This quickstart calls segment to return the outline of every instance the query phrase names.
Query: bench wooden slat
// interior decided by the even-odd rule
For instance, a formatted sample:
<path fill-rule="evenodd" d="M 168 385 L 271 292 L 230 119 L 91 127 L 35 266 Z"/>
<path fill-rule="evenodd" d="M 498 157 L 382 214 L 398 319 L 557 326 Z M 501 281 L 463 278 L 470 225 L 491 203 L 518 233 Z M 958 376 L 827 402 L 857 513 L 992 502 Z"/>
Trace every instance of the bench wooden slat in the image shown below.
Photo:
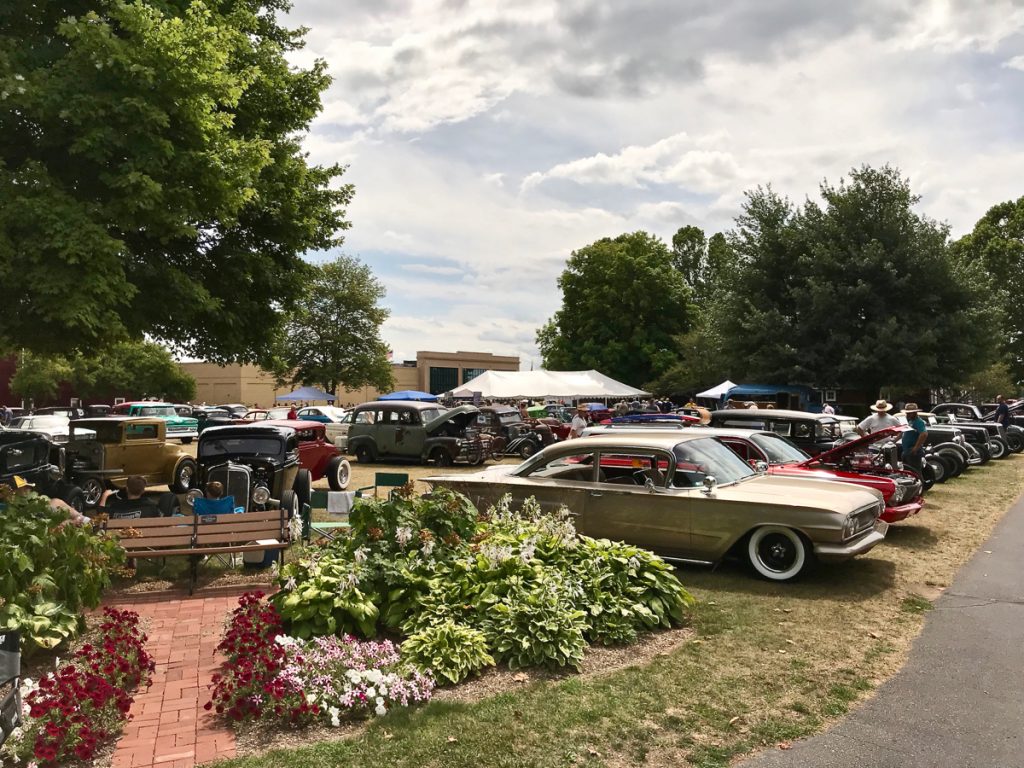
<path fill-rule="evenodd" d="M 192 542 L 192 535 L 190 530 L 189 532 L 170 535 L 154 536 L 149 536 L 141 538 L 121 539 L 120 543 L 122 548 L 131 552 L 142 549 L 177 546 L 186 549 L 191 548 Z"/>
<path fill-rule="evenodd" d="M 204 523 L 200 522 L 197 527 L 197 534 L 202 535 L 207 532 L 212 531 L 228 531 L 237 532 L 273 530 L 278 531 L 282 530 L 281 524 L 277 521 L 239 521 L 227 520 L 214 523 Z"/>
<path fill-rule="evenodd" d="M 246 512 L 240 513 L 223 513 L 215 516 L 221 518 L 226 518 L 236 520 L 261 521 L 266 521 L 270 520 L 279 521 L 282 519 L 282 511 L 278 509 Z M 208 515 L 200 514 L 199 519 Z"/>
<path fill-rule="evenodd" d="M 106 530 L 118 530 L 126 528 L 135 528 L 139 529 L 166 526 L 187 526 L 190 530 L 193 525 L 193 520 L 191 516 L 182 516 L 178 517 L 162 517 L 127 519 L 123 518 L 115 519 L 108 519 L 105 524 Z"/>
<path fill-rule="evenodd" d="M 254 544 L 238 546 L 210 547 L 196 548 L 188 554 L 208 555 L 211 554 L 224 554 L 233 552 L 254 551 L 258 551 L 272 549 L 276 550 L 286 548 L 290 546 L 290 542 L 279 542 L 272 544 Z"/>
<path fill-rule="evenodd" d="M 241 533 L 217 533 L 205 535 L 201 535 L 196 538 L 195 543 L 197 548 L 212 544 L 229 544 L 235 542 L 240 544 L 244 544 L 261 539 L 275 539 L 280 540 L 286 538 L 279 529 L 273 529 L 254 534 L 249 532 Z"/>

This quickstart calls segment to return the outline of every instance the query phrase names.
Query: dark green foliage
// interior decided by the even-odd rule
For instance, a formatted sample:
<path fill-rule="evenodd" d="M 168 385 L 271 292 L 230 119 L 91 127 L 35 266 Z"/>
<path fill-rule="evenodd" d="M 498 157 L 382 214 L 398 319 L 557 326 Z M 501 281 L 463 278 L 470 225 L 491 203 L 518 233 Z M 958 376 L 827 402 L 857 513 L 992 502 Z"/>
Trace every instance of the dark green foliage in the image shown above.
<path fill-rule="evenodd" d="M 280 27 L 276 15 L 287 6 L 276 0 L 228 0 L 209 4 L 179 1 L 125 3 L 111 0 L 13 0 L 0 5 L 0 269 L 2 285 L 15 286 L 0 317 L 0 348 L 24 347 L 44 353 L 92 352 L 120 339 L 146 337 L 174 342 L 186 352 L 212 360 L 255 360 L 277 329 L 280 309 L 290 307 L 309 273 L 301 254 L 337 244 L 352 188 L 335 183 L 343 169 L 310 166 L 298 141 L 320 108 L 320 94 L 329 83 L 322 61 L 307 70 L 289 66 L 286 55 L 302 45 L 301 34 Z"/>
<path fill-rule="evenodd" d="M 912 210 L 918 200 L 896 168 L 857 168 L 836 187 L 824 182 L 820 191 L 825 204 L 809 201 L 800 209 L 767 188 L 750 192 L 730 242 L 741 260 L 723 318 L 723 340 L 740 369 L 736 374 L 749 380 L 842 387 L 877 392 L 884 383 L 924 389 L 961 380 L 992 361 L 995 314 L 984 271 L 953 257 L 947 243 L 948 229 Z"/>
<path fill-rule="evenodd" d="M 79 355 L 72 359 L 73 375 L 76 391 L 84 397 L 108 402 L 115 395 L 129 394 L 135 397 L 157 397 L 173 402 L 188 402 L 194 398 L 196 390 L 195 378 L 183 371 L 167 350 L 156 342 L 120 342 L 99 354 L 89 357 Z"/>
<path fill-rule="evenodd" d="M 640 385 L 665 371 L 675 360 L 673 337 L 687 330 L 690 324 L 690 293 L 681 274 L 674 268 L 672 254 L 662 241 L 644 232 L 635 232 L 597 241 L 573 253 L 558 281 L 563 296 L 561 309 L 538 331 L 537 340 L 546 368 L 557 370 L 596 369 L 613 378 L 634 385 Z"/>
<path fill-rule="evenodd" d="M 1003 316 L 1003 332 L 999 335 L 1000 353 L 1007 360 L 1013 382 L 1019 387 L 1024 381 L 1024 196 L 1014 201 L 1007 201 L 994 206 L 978 221 L 971 233 L 954 244 L 954 249 L 963 260 L 981 266 L 991 276 L 993 289 Z"/>

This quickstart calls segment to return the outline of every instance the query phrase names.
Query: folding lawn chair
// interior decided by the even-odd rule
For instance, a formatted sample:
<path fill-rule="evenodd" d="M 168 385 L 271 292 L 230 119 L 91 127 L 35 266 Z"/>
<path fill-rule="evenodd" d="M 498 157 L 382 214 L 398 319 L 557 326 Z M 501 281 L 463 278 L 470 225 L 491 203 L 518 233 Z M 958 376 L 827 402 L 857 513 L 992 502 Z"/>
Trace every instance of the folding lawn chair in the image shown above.
<path fill-rule="evenodd" d="M 194 500 L 192 513 L 198 516 L 207 515 L 232 514 L 238 511 L 245 512 L 244 507 L 236 510 L 234 496 L 226 496 L 215 499 L 201 497 Z M 211 555 L 211 557 L 227 567 L 236 568 L 235 553 L 230 553 Z"/>
<path fill-rule="evenodd" d="M 21 713 L 22 707 L 20 695 L 20 633 L 13 630 L 0 631 L 0 746 L 21 723 Z M 8 692 L 2 693 L 7 686 L 12 686 Z"/>
<path fill-rule="evenodd" d="M 409 475 L 404 473 L 376 472 L 374 485 L 360 488 L 355 491 L 357 498 L 365 498 L 364 491 L 373 490 L 373 497 L 377 496 L 378 488 L 383 488 L 390 489 L 387 498 L 392 498 L 396 489 L 406 485 L 409 481 Z"/>
<path fill-rule="evenodd" d="M 348 514 L 359 492 L 342 492 L 312 491 L 310 505 L 303 510 L 303 518 L 305 525 L 305 537 L 308 542 L 315 537 L 333 539 L 341 530 L 349 528 Z M 335 520 L 325 521 L 312 521 L 312 513 L 313 509 L 326 511 Z"/>

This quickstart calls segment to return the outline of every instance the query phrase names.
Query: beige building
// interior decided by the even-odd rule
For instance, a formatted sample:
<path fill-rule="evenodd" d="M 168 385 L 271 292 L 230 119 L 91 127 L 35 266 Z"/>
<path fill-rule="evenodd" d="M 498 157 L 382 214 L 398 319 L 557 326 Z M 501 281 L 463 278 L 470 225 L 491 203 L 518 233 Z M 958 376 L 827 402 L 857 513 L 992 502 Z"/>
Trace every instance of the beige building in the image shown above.
<path fill-rule="evenodd" d="M 454 353 L 420 351 L 415 360 L 393 364 L 395 390 L 416 390 L 439 394 L 454 389 L 487 370 L 519 371 L 519 360 L 518 356 L 499 356 L 488 353 L 459 351 Z M 274 404 L 276 396 L 288 392 L 292 388 L 275 388 L 273 377 L 253 365 L 233 365 L 221 366 L 211 362 L 179 363 L 183 370 L 195 378 L 197 386 L 195 402 L 208 404 L 239 403 L 268 407 Z M 370 387 L 338 393 L 338 405 L 347 406 L 375 400 L 381 393 Z"/>

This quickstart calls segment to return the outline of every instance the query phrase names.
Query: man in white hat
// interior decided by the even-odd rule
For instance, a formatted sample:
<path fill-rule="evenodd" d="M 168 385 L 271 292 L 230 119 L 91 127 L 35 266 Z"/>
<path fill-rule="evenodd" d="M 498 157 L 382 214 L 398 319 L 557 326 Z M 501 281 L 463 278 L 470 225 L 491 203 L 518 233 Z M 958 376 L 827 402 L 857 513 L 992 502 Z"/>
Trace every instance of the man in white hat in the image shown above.
<path fill-rule="evenodd" d="M 858 424 L 856 430 L 861 436 L 865 436 L 886 428 L 891 427 L 900 426 L 899 421 L 889 413 L 893 406 L 884 399 L 879 399 L 869 408 L 873 413 Z"/>

